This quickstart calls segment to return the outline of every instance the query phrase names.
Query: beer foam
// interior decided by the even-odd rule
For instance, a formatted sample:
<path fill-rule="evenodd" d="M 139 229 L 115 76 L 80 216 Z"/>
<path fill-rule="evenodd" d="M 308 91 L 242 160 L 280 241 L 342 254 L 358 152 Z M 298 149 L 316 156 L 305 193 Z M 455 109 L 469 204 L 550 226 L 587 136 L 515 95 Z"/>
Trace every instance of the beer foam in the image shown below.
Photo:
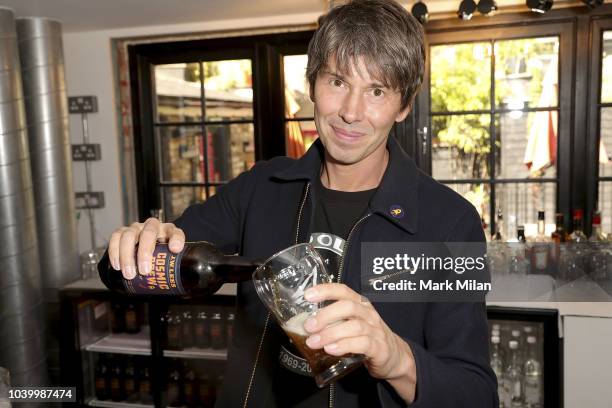
<path fill-rule="evenodd" d="M 283 324 L 282 327 L 285 331 L 297 334 L 303 336 L 308 336 L 309 334 L 305 331 L 304 326 L 304 322 L 311 316 L 310 312 L 303 312 L 293 317 Z"/>

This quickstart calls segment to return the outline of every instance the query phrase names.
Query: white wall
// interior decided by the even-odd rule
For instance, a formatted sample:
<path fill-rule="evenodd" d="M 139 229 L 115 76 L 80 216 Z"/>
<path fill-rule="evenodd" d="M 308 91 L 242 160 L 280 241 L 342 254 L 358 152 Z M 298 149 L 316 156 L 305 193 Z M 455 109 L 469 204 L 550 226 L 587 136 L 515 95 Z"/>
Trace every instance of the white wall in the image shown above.
<path fill-rule="evenodd" d="M 87 95 L 95 95 L 98 99 L 98 113 L 88 115 L 90 142 L 101 144 L 102 161 L 92 163 L 92 187 L 94 191 L 101 191 L 105 193 L 106 207 L 95 211 L 97 245 L 103 245 L 114 229 L 124 224 L 124 210 L 122 202 L 122 190 L 120 168 L 118 120 L 117 114 L 118 96 L 115 92 L 115 83 L 111 44 L 111 39 L 170 34 L 202 33 L 226 30 L 238 30 L 252 28 L 294 26 L 314 23 L 319 15 L 310 13 L 304 14 L 259 18 L 145 27 L 99 31 L 65 33 L 63 37 L 67 88 L 68 96 Z M 78 223 L 79 251 L 90 249 L 89 223 L 84 210 Z M 75 162 L 73 168 L 75 191 L 86 191 L 84 163 Z M 80 115 L 70 115 L 70 131 L 72 143 L 81 143 L 82 129 Z"/>

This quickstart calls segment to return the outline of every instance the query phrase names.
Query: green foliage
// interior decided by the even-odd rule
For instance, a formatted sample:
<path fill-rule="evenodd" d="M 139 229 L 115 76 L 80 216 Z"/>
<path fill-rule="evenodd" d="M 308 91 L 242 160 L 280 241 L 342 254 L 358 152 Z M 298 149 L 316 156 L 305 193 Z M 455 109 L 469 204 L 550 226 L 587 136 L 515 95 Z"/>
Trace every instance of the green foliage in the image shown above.
<path fill-rule="evenodd" d="M 433 46 L 431 50 L 431 112 L 455 112 L 491 109 L 491 96 L 492 42 L 476 42 L 470 43 Z M 558 39 L 553 37 L 544 39 L 524 39 L 500 41 L 495 44 L 495 105 L 502 108 L 508 100 L 527 100 L 530 106 L 537 106 L 542 92 L 544 76 L 548 61 L 556 56 L 558 45 Z M 491 150 L 489 127 L 491 118 L 489 114 L 479 115 L 478 114 L 432 116 L 432 123 L 434 142 L 439 148 L 451 148 L 458 161 L 459 171 L 458 178 L 468 177 L 479 178 L 488 177 L 490 171 L 487 158 Z"/>

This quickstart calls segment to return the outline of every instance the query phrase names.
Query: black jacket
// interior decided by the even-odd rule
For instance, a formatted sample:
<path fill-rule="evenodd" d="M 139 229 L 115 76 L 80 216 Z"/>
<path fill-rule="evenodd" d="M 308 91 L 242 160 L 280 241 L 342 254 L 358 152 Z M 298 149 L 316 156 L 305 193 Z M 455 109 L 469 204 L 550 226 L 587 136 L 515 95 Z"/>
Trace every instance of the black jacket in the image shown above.
<path fill-rule="evenodd" d="M 297 242 L 307 242 L 316 199 L 309 183 L 320 174 L 323 146 L 318 140 L 299 161 L 282 156 L 258 164 L 218 190 L 217 194 L 203 203 L 190 206 L 176 222 L 190 241 L 205 240 L 213 243 L 227 253 L 238 253 L 247 257 L 264 258 Z M 480 408 L 497 407 L 497 382 L 489 363 L 486 311 L 483 303 L 408 303 L 386 302 L 373 305 L 391 329 L 409 344 L 415 357 L 417 372 L 417 398 L 410 406 L 435 408 L 452 407 Z M 369 215 L 357 223 L 346 242 L 343 281 L 358 292 L 360 283 L 360 242 L 458 242 L 485 241 L 480 218 L 472 205 L 458 194 L 420 171 L 391 136 L 387 144 L 390 155 L 389 163 L 379 187 L 371 201 Z M 252 282 L 238 284 L 236 327 L 234 339 L 230 349 L 224 383 L 216 407 L 272 407 L 272 381 L 274 370 L 278 369 L 279 331 L 256 294 Z M 364 369 L 341 379 L 335 387 L 332 404 L 336 407 L 396 407 L 405 405 L 386 381 L 374 380 Z M 407 215 L 395 219 L 390 212 L 391 206 L 400 206 Z"/>

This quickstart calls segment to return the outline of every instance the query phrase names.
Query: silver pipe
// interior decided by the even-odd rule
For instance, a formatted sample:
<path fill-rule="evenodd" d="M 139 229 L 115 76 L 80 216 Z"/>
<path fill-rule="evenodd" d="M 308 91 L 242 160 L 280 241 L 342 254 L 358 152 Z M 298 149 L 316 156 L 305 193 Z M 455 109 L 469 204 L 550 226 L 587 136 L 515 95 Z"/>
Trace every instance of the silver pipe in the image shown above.
<path fill-rule="evenodd" d="M 44 328 L 42 302 L 42 289 L 37 240 L 35 211 L 22 87 L 14 15 L 7 8 L 0 8 L 0 243 L 0 328 L 0 365 L 8 368 L 11 373 L 12 384 L 19 386 L 47 384 L 46 356 L 44 346 Z"/>
<path fill-rule="evenodd" d="M 28 132 L 38 238 L 40 255 L 39 260 L 43 274 L 43 287 L 48 301 L 55 302 L 57 298 L 57 291 L 66 284 L 79 278 L 78 258 L 70 144 L 68 129 L 68 114 L 61 32 L 61 25 L 58 21 L 35 17 L 17 19 L 17 30 Z"/>

